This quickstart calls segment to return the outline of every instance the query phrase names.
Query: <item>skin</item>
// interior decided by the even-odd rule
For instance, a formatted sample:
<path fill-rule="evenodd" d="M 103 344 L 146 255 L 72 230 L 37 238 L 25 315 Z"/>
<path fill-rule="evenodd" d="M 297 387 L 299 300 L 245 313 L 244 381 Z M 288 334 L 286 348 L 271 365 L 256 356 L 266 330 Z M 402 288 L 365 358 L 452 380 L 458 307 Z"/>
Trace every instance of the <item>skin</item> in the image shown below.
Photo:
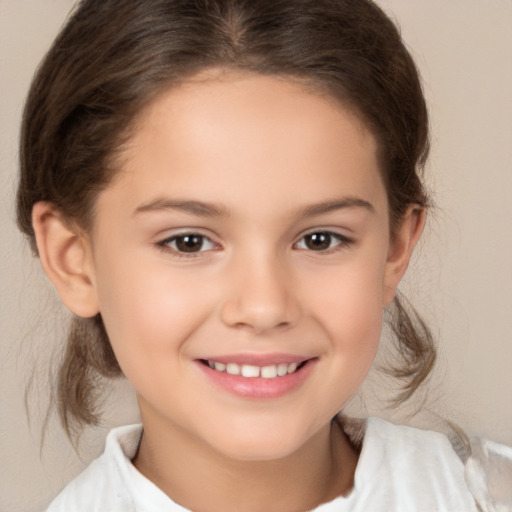
<path fill-rule="evenodd" d="M 200 511 L 305 510 L 350 491 L 358 455 L 339 428 L 329 422 L 363 382 L 375 356 L 381 331 L 383 308 L 391 301 L 423 227 L 424 212 L 412 206 L 391 240 L 386 192 L 378 167 L 376 141 L 358 117 L 337 103 L 291 82 L 269 77 L 216 70 L 201 75 L 160 95 L 141 115 L 132 138 L 120 161 L 120 173 L 97 198 L 93 231 L 86 234 L 69 227 L 50 203 L 37 203 L 33 217 L 42 263 L 68 308 L 82 317 L 100 312 L 119 363 L 136 390 L 145 432 L 134 465 L 182 506 Z M 244 398 L 211 384 L 197 362 L 230 354 L 294 354 L 315 362 L 302 384 L 277 399 Z M 203 245 L 194 253 L 179 253 L 176 235 L 200 234 Z M 328 248 L 312 250 L 308 234 L 332 232 Z"/>

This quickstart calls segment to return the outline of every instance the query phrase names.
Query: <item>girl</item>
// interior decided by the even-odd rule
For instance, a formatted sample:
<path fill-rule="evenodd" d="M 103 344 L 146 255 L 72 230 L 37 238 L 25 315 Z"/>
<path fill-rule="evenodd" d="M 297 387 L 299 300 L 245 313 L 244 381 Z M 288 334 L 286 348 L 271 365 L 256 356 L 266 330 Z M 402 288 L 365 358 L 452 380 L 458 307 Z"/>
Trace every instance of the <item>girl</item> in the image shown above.
<path fill-rule="evenodd" d="M 98 420 L 93 401 L 97 376 L 125 375 L 136 390 L 143 425 L 116 428 L 108 437 L 104 454 L 55 498 L 48 511 L 203 511 L 478 510 L 459 457 L 445 437 L 372 419 L 361 425 L 338 414 L 364 380 L 377 350 L 385 308 L 390 311 L 404 366 L 394 371 L 407 380 L 399 399 L 407 399 L 427 377 L 436 359 L 431 336 L 419 316 L 405 309 L 395 293 L 423 229 L 428 201 L 420 176 L 428 153 L 428 117 L 417 71 L 394 25 L 371 1 L 357 0 L 149 0 L 92 0 L 81 2 L 42 64 L 27 100 L 22 135 L 18 220 L 65 305 L 75 314 L 59 379 L 60 418 L 68 432 Z"/>

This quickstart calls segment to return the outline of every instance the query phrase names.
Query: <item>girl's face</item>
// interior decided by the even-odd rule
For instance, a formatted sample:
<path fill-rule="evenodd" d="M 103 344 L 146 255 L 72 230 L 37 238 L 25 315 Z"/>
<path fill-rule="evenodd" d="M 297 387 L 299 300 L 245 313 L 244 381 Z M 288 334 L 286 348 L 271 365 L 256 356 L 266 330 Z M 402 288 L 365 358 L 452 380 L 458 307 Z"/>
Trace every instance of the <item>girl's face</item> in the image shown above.
<path fill-rule="evenodd" d="M 247 74 L 204 74 L 161 95 L 143 114 L 121 161 L 121 171 L 110 186 L 98 196 L 95 225 L 91 234 L 91 280 L 97 303 L 120 366 L 137 391 L 146 431 L 159 424 L 185 443 L 194 442 L 236 459 L 263 460 L 281 458 L 298 450 L 323 429 L 358 388 L 372 364 L 380 336 L 383 308 L 392 298 L 398 281 L 389 234 L 386 192 L 378 168 L 375 139 L 356 116 L 333 101 L 284 80 Z"/>

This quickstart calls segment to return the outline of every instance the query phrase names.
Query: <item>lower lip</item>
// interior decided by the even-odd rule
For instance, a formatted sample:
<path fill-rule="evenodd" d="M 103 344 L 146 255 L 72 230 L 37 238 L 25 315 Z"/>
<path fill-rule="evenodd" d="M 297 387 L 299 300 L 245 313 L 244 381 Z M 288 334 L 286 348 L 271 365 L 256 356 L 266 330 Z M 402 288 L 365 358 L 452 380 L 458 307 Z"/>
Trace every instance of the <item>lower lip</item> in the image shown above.
<path fill-rule="evenodd" d="M 316 359 L 310 359 L 300 368 L 293 373 L 280 377 L 269 379 L 259 377 L 249 378 L 243 377 L 239 375 L 232 375 L 225 372 L 219 372 L 198 361 L 197 363 L 203 372 L 212 382 L 233 394 L 244 398 L 261 399 L 267 399 L 278 398 L 288 394 L 299 388 L 307 378 L 315 366 Z"/>

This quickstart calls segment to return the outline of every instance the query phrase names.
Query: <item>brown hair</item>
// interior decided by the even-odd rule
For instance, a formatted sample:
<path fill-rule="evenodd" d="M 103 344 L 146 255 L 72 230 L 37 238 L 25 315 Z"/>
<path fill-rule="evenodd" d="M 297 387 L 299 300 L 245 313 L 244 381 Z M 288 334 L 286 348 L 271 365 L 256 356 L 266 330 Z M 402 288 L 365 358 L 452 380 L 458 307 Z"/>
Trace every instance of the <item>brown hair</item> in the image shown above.
<path fill-rule="evenodd" d="M 116 171 L 115 158 L 141 110 L 162 90 L 206 68 L 222 66 L 296 79 L 327 93 L 355 110 L 376 136 L 380 151 L 380 161 L 389 201 L 392 231 L 411 203 L 426 207 L 428 202 L 420 177 L 428 152 L 428 116 L 417 70 L 393 22 L 371 0 L 83 0 L 58 36 L 34 78 L 24 112 L 20 153 L 21 174 L 17 198 L 18 223 L 37 253 L 31 219 L 32 206 L 39 200 L 51 201 L 67 217 L 86 230 L 92 225 L 95 195 L 108 184 Z M 97 377 L 121 375 L 100 315 L 91 319 L 74 319 L 58 382 L 59 410 L 65 429 L 98 421 L 95 405 Z M 397 297 L 393 303 L 392 326 L 404 365 L 392 371 L 405 382 L 399 399 L 407 399 L 427 377 L 436 357 L 430 332 L 413 309 L 409 314 Z"/>

